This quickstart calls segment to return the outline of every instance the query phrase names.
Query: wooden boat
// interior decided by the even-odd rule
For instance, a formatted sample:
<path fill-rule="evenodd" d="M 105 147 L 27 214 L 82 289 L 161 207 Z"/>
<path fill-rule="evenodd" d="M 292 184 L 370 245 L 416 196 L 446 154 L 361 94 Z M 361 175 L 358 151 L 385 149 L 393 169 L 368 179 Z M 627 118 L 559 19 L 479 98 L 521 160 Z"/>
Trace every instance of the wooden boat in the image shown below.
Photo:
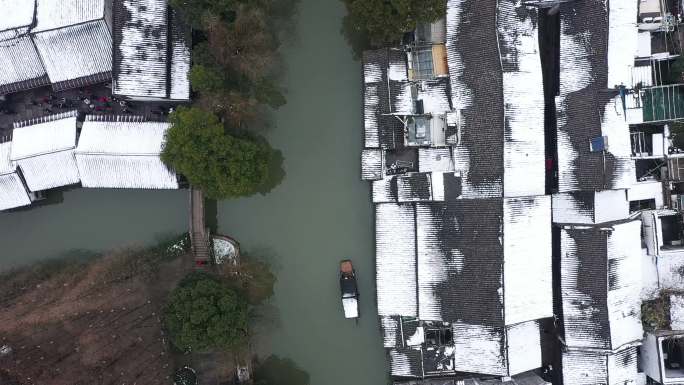
<path fill-rule="evenodd" d="M 355 273 L 353 266 L 350 260 L 343 260 L 340 265 L 340 285 L 342 302 L 345 318 L 352 319 L 359 317 L 358 306 L 358 300 L 359 296 Z"/>

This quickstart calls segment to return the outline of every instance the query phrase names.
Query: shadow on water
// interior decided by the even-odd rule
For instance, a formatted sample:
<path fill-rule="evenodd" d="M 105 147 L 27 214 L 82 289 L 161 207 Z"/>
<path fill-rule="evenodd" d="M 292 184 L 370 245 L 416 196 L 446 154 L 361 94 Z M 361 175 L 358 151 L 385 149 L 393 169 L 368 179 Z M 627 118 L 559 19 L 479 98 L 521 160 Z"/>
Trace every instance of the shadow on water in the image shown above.
<path fill-rule="evenodd" d="M 364 29 L 358 28 L 347 14 L 343 19 L 340 32 L 343 36 L 352 50 L 353 58 L 356 60 L 360 60 L 364 50 L 371 48 L 371 42 L 367 33 Z"/>
<path fill-rule="evenodd" d="M 8 212 L 18 212 L 31 210 L 39 207 L 46 206 L 56 205 L 64 203 L 64 193 L 67 192 L 81 189 L 80 185 L 74 185 L 65 187 L 57 188 L 45 191 L 44 193 L 43 199 L 35 200 L 31 205 L 19 207 L 14 209 L 8 210 Z"/>
<path fill-rule="evenodd" d="M 275 355 L 272 355 L 263 361 L 255 363 L 254 380 L 255 385 L 310 385 L 310 377 L 308 373 L 302 369 L 293 361 L 287 358 L 282 358 Z"/>
<path fill-rule="evenodd" d="M 209 228 L 211 234 L 217 234 L 218 222 L 218 212 L 217 201 L 214 199 L 205 198 L 204 206 L 205 224 L 206 227 Z"/>
<path fill-rule="evenodd" d="M 257 192 L 263 195 L 268 194 L 284 180 L 286 173 L 284 169 L 284 156 L 280 150 L 273 150 L 269 164 L 269 169 L 268 178 L 264 184 L 257 189 Z"/>

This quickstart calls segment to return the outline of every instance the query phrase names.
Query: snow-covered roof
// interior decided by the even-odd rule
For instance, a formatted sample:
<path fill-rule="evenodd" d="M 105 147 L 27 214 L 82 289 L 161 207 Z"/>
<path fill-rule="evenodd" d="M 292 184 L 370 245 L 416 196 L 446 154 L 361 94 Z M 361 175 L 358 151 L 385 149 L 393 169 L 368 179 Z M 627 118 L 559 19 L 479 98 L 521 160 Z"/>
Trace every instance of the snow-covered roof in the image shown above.
<path fill-rule="evenodd" d="M 31 29 L 35 33 L 80 24 L 104 18 L 105 6 L 105 0 L 62 0 L 58 1 L 52 0 L 36 0 L 37 7 L 36 12 L 36 25 Z"/>
<path fill-rule="evenodd" d="M 189 74 L 191 62 L 190 41 L 190 34 L 180 21 L 176 12 L 171 10 L 171 58 L 170 81 L 170 93 L 169 98 L 176 100 L 190 100 L 190 85 Z"/>
<path fill-rule="evenodd" d="M 16 165 L 10 161 L 11 146 L 11 142 L 0 143 L 0 210 L 4 210 L 29 205 L 31 202 L 28 192 L 16 170 Z"/>
<path fill-rule="evenodd" d="M 601 191 L 577 191 L 553 194 L 553 222 L 563 224 L 596 224 L 619 220 L 629 217 L 629 203 L 627 199 L 627 194 L 625 190 L 603 190 Z"/>
<path fill-rule="evenodd" d="M 397 180 L 396 176 L 385 176 L 383 179 L 372 181 L 372 199 L 373 203 L 380 203 L 397 202 Z"/>
<path fill-rule="evenodd" d="M 419 348 L 400 348 L 396 349 L 391 349 L 389 353 L 390 363 L 390 371 L 391 375 L 401 377 L 413 377 L 420 378 L 424 376 L 422 350 Z"/>
<path fill-rule="evenodd" d="M 380 316 L 381 325 L 381 329 L 383 337 L 383 346 L 386 348 L 392 348 L 400 346 L 403 346 L 403 342 L 401 339 L 400 325 L 401 321 L 401 317 L 397 316 Z"/>
<path fill-rule="evenodd" d="M 188 78 L 190 63 L 190 52 L 187 40 L 188 36 L 177 18 L 173 17 L 166 0 L 115 0 L 114 5 L 114 56 L 113 93 L 130 97 L 188 99 L 190 90 Z"/>
<path fill-rule="evenodd" d="M 33 22 L 35 3 L 34 1 L 20 0 L 0 0 L 0 9 L 3 10 L 3 17 L 0 18 L 0 31 L 4 31 L 18 28 L 28 26 Z"/>
<path fill-rule="evenodd" d="M 418 311 L 416 281 L 415 211 L 413 205 L 388 203 L 376 205 L 376 275 L 378 314 L 382 316 L 400 315 L 405 316 L 416 316 Z"/>
<path fill-rule="evenodd" d="M 0 84 L 0 94 L 10 93 L 41 86 L 49 84 L 46 72 L 35 47 L 29 36 L 24 36 L 6 40 L 0 40 Z"/>
<path fill-rule="evenodd" d="M 657 258 L 657 269 L 658 285 L 660 289 L 669 290 L 684 291 L 684 250 L 679 252 L 663 254 L 662 256 Z"/>
<path fill-rule="evenodd" d="M 620 351 L 615 352 L 577 351 L 572 350 L 562 353 L 562 370 L 563 382 L 566 384 L 581 385 L 594 385 L 598 384 L 615 385 L 638 385 L 637 360 L 637 347 L 628 347 Z"/>
<path fill-rule="evenodd" d="M 631 221 L 603 227 L 562 228 L 561 233 L 561 292 L 566 346 L 576 348 L 607 349 L 617 349 L 624 345 L 641 339 L 643 333 L 640 316 L 641 264 L 641 221 Z"/>
<path fill-rule="evenodd" d="M 550 198 L 542 196 L 531 198 L 472 200 L 456 200 L 443 203 L 416 204 L 419 318 L 427 320 L 440 320 L 448 322 L 459 320 L 472 324 L 493 326 L 516 323 L 550 316 L 552 312 L 551 281 L 551 265 Z"/>
<path fill-rule="evenodd" d="M 396 103 L 398 92 L 404 92 L 408 82 L 405 76 L 397 76 L 403 72 L 397 68 L 405 67 L 405 54 L 402 50 L 386 48 L 364 52 L 363 57 L 364 101 L 364 118 L 365 148 L 401 148 L 404 144 L 403 124 L 396 116 L 387 115 L 393 112 L 392 97 Z"/>
<path fill-rule="evenodd" d="M 450 147 L 433 147 L 429 148 L 418 148 L 418 166 L 420 172 L 454 172 L 454 167 L 451 149 Z"/>
<path fill-rule="evenodd" d="M 464 372 L 503 376 L 509 376 L 535 369 L 541 366 L 541 351 L 539 326 L 536 320 L 506 327 L 498 327 L 471 325 L 459 322 L 454 324 L 454 341 L 455 371 Z"/>
<path fill-rule="evenodd" d="M 361 157 L 361 178 L 364 180 L 378 180 L 383 178 L 383 151 L 380 149 L 363 149 Z"/>
<path fill-rule="evenodd" d="M 178 188 L 177 175 L 172 171 L 161 161 L 160 156 L 164 141 L 164 136 L 169 127 L 169 123 L 145 122 L 118 121 L 96 121 L 95 117 L 88 117 L 84 123 L 77 148 L 75 153 L 83 187 L 122 188 Z"/>
<path fill-rule="evenodd" d="M 430 201 L 434 199 L 433 194 L 432 177 L 431 173 L 409 173 L 397 176 L 397 197 L 399 202 Z"/>
<path fill-rule="evenodd" d="M 65 113 L 57 114 L 22 122 L 15 123 L 11 152 L 11 160 L 19 166 L 30 191 L 38 191 L 78 183 L 80 179 L 73 152 L 76 145 L 76 111 Z"/>
<path fill-rule="evenodd" d="M 0 8 L 10 13 L 10 18 L 3 17 L 0 23 L 0 68 L 4 69 L 0 75 L 0 94 L 20 91 L 53 83 L 53 89 L 60 90 L 105 81 L 111 79 L 112 57 L 112 38 L 106 21 L 106 0 L 39 0 L 31 1 L 1 0 Z"/>
<path fill-rule="evenodd" d="M 35 34 L 33 39 L 51 82 L 56 83 L 91 77 L 98 77 L 99 82 L 111 77 L 112 63 L 112 41 L 109 29 L 103 19 L 89 22 L 42 32 Z"/>
<path fill-rule="evenodd" d="M 51 115 L 36 119 L 15 123 L 13 134 L 13 143 L 11 153 L 12 162 L 22 159 L 65 150 L 74 149 L 76 146 L 76 131 L 77 115 L 76 111 Z"/>
<path fill-rule="evenodd" d="M 544 167 L 545 153 L 543 140 L 544 134 L 544 97 L 538 35 L 537 9 L 522 8 L 517 0 L 498 1 L 498 40 L 501 53 L 503 72 L 503 92 L 505 121 L 504 140 L 504 196 L 544 195 L 545 191 L 545 171 Z"/>
<path fill-rule="evenodd" d="M 553 312 L 551 251 L 551 199 L 548 195 L 535 197 L 509 198 L 503 199 L 504 287 L 503 285 L 505 320 L 507 325 L 552 316 Z"/>
<path fill-rule="evenodd" d="M 447 2 L 447 55 L 450 77 L 452 106 L 460 113 L 460 135 L 449 135 L 447 142 L 454 145 L 454 167 L 463 174 L 463 196 L 467 198 L 544 194 L 544 143 L 538 139 L 544 136 L 544 106 L 541 68 L 537 35 L 537 10 L 517 6 L 517 2 L 512 0 L 484 3 L 468 0 Z M 478 23 L 466 22 L 479 19 Z"/>
<path fill-rule="evenodd" d="M 581 1 L 562 4 L 560 14 L 561 23 L 560 44 L 560 94 L 557 99 L 558 155 L 559 188 L 561 192 L 577 190 L 594 190 L 627 188 L 635 182 L 634 163 L 630 158 L 631 153 L 628 125 L 623 114 L 622 103 L 617 91 L 606 91 L 615 84 L 608 84 L 609 70 L 608 61 L 609 51 L 608 10 L 602 1 Z M 590 148 L 591 141 L 602 136 L 608 137 L 608 150 L 592 152 Z"/>
<path fill-rule="evenodd" d="M 115 2 L 114 23 L 115 57 L 114 94 L 162 98 L 167 96 L 168 24 L 168 6 L 165 0 L 121 0 Z"/>
<path fill-rule="evenodd" d="M 631 89 L 632 85 L 632 70 L 634 66 L 634 61 L 638 51 L 638 31 L 637 24 L 638 2 L 635 0 L 626 1 L 622 0 L 612 0 L 608 2 L 609 27 L 608 38 L 608 59 L 607 57 L 608 73 L 607 86 L 610 88 L 620 85 L 624 85 Z"/>

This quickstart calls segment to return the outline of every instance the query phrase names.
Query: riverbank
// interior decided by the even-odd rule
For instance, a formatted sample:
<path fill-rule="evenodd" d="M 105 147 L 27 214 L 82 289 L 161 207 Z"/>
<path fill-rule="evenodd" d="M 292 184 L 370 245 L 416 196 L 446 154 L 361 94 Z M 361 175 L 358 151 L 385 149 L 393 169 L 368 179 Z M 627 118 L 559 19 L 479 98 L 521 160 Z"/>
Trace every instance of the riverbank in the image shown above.
<path fill-rule="evenodd" d="M 4 354 L 0 355 L 0 378 L 6 383 L 67 385 L 77 383 L 105 383 L 140 382 L 148 384 L 167 384 L 175 368 L 174 356 L 165 338 L 160 316 L 168 294 L 192 268 L 192 261 L 186 254 L 187 250 L 168 243 L 155 248 L 122 250 L 102 255 L 75 253 L 64 259 L 45 262 L 6 273 L 0 279 L 0 345 L 5 347 Z"/>
<path fill-rule="evenodd" d="M 201 384 L 222 384 L 235 380 L 237 362 L 253 364 L 249 344 L 233 349 L 215 349 L 199 352 L 180 349 L 171 344 L 168 325 L 164 319 L 171 292 L 195 270 L 187 235 L 151 248 L 121 250 L 104 254 L 74 253 L 66 258 L 39 263 L 4 273 L 0 279 L 0 384 L 49 384 L 54 385 L 97 382 L 105 384 L 126 383 L 167 384 L 178 368 L 193 367 Z M 216 266 L 208 276 L 240 294 L 253 312 L 264 299 L 272 295 L 274 278 L 267 265 L 246 255 L 241 264 Z M 287 363 L 286 368 L 275 357 L 262 362 L 256 361 L 261 377 L 270 375 L 269 364 L 276 370 L 298 370 L 293 363 Z"/>

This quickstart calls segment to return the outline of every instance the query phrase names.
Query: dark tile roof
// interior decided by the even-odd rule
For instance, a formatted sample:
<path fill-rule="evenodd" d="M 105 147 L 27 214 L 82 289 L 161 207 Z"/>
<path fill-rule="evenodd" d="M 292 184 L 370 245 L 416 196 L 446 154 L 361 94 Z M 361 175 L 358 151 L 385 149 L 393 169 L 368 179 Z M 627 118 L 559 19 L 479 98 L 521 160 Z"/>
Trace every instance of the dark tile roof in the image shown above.
<path fill-rule="evenodd" d="M 391 349 L 389 353 L 390 355 L 390 371 L 393 376 L 402 377 L 423 377 L 424 373 L 423 368 L 423 358 L 421 349 L 403 348 L 399 348 L 397 349 Z"/>
<path fill-rule="evenodd" d="M 187 47 L 189 38 L 186 28 L 170 9 L 165 0 L 114 0 L 113 11 L 113 38 L 114 44 L 113 67 L 113 93 L 117 95 L 136 97 L 147 97 L 161 99 L 168 98 L 185 99 L 189 98 L 189 86 L 186 73 L 189 69 L 189 51 Z"/>
<path fill-rule="evenodd" d="M 385 115 L 393 112 L 391 107 L 392 94 L 396 95 L 408 83 L 389 79 L 388 69 L 392 61 L 405 60 L 403 51 L 392 49 L 384 48 L 382 49 L 365 51 L 363 55 L 364 77 L 364 115 L 366 131 L 366 147 L 381 147 L 387 149 L 399 148 L 403 147 L 403 125 L 395 116 Z"/>
<path fill-rule="evenodd" d="M 466 148 L 469 162 L 468 181 L 476 187 L 492 183 L 501 183 L 504 169 L 503 154 L 504 119 L 503 79 L 497 37 L 497 1 L 483 1 L 467 0 L 460 2 L 450 2 L 448 6 L 459 7 L 460 21 L 457 26 L 447 19 L 447 46 L 453 98 L 459 98 L 464 92 L 460 85 L 465 86 L 471 102 L 462 112 L 461 144 Z M 458 103 L 454 102 L 454 108 L 459 108 Z"/>
<path fill-rule="evenodd" d="M 639 267 L 641 254 L 640 243 L 640 221 L 585 228 L 564 228 L 561 233 L 561 291 L 563 311 L 563 320 L 566 344 L 571 348 L 616 349 L 623 345 L 640 339 L 642 333 L 639 307 L 640 277 L 633 274 L 634 269 Z"/>
<path fill-rule="evenodd" d="M 502 286 L 503 262 L 503 248 L 500 237 L 503 218 L 503 207 L 500 199 L 482 199 L 478 200 L 456 200 L 444 203 L 417 204 L 417 219 L 422 235 L 419 239 L 419 246 L 428 252 L 432 250 L 445 257 L 445 261 L 434 259 L 424 259 L 424 266 L 419 255 L 419 274 L 422 267 L 428 274 L 435 269 L 439 269 L 447 277 L 439 283 L 421 282 L 419 277 L 420 290 L 428 290 L 436 294 L 442 320 L 449 322 L 459 320 L 469 324 L 499 326 L 503 325 L 503 306 L 500 300 L 499 290 Z"/>
<path fill-rule="evenodd" d="M 620 176 L 632 169 L 630 157 L 616 156 L 610 153 L 590 152 L 590 140 L 602 136 L 602 122 L 605 107 L 617 96 L 617 91 L 608 89 L 608 11 L 604 1 L 577 1 L 561 4 L 561 34 L 567 37 L 561 37 L 560 59 L 561 63 L 561 103 L 558 107 L 559 159 L 576 154 L 567 172 L 560 171 L 560 179 L 559 183 L 561 191 L 576 190 L 595 190 L 619 188 Z M 571 39 L 573 43 L 582 46 L 587 53 L 586 57 L 572 47 L 563 46 L 563 39 Z M 587 75 L 589 80 L 580 89 L 572 89 L 586 80 L 577 77 Z"/>
<path fill-rule="evenodd" d="M 424 201 L 431 200 L 433 196 L 432 194 L 431 173 L 409 173 L 397 177 L 398 193 L 398 198 L 399 202 L 420 201 Z"/>

